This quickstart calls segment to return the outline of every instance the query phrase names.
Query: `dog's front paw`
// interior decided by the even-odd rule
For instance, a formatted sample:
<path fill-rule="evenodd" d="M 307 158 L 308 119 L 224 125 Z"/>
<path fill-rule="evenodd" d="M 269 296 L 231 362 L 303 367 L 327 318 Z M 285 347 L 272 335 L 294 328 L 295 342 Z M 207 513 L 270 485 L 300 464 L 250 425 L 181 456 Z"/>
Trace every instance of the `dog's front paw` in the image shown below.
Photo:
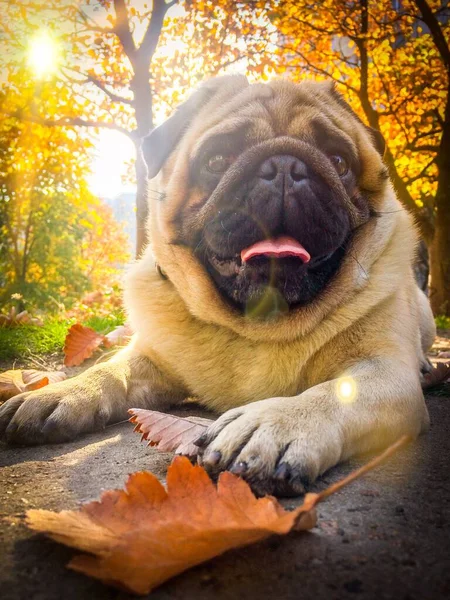
<path fill-rule="evenodd" d="M 69 380 L 34 391 L 23 393 L 12 398 L 0 407 L 0 438 L 10 444 L 29 445 L 48 443 L 59 443 L 72 440 L 81 432 L 96 430 L 103 428 L 110 418 L 110 408 L 91 391 L 77 384 L 76 380 Z"/>
<path fill-rule="evenodd" d="M 213 476 L 224 470 L 228 470 L 245 478 L 258 495 L 273 494 L 280 496 L 289 496 L 303 494 L 310 483 L 314 481 L 318 475 L 339 462 L 343 450 L 338 427 L 299 398 L 275 398 L 254 403 L 228 411 L 210 426 L 206 432 L 197 442 L 200 449 L 200 461 Z"/>

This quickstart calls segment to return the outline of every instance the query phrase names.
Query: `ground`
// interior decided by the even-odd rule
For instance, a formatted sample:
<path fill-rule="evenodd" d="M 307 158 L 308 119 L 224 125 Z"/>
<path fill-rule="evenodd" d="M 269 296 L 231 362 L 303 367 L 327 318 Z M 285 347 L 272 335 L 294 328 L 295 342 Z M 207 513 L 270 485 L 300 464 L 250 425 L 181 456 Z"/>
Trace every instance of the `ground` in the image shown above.
<path fill-rule="evenodd" d="M 181 599 L 212 600 L 259 599 L 270 598 L 278 600 L 342 600 L 356 598 L 363 600 L 437 600 L 450 598 L 450 397 L 446 394 L 426 396 L 432 422 L 431 431 L 392 458 L 389 462 L 328 500 L 318 508 L 318 525 L 310 532 L 272 538 L 262 543 L 233 551 L 182 574 L 153 592 L 154 600 Z M 124 600 L 133 597 L 64 568 L 75 552 L 26 529 L 22 522 L 25 510 L 31 508 L 58 510 L 76 507 L 82 502 L 98 498 L 102 490 L 122 487 L 129 472 L 148 469 L 163 479 L 172 456 L 146 447 L 129 423 L 120 423 L 99 433 L 86 435 L 71 444 L 26 448 L 0 447 L 0 593 L 2 600 Z M 362 458 L 333 469 L 316 484 L 315 489 L 322 489 L 368 459 Z M 295 507 L 302 499 L 284 501 L 287 507 Z M 204 414 L 190 406 L 185 409 L 189 414 Z"/>

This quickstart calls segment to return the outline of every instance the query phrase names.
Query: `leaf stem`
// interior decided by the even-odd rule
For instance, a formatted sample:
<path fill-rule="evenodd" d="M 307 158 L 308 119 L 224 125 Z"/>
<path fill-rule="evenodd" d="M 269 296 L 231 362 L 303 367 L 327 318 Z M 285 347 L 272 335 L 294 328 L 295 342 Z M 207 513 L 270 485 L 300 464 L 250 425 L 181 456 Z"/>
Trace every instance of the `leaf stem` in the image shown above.
<path fill-rule="evenodd" d="M 411 435 L 404 435 L 380 454 L 361 467 L 352 472 L 344 478 L 331 485 L 321 492 L 316 495 L 315 505 L 324 500 L 333 494 L 339 491 L 350 483 L 364 475 L 375 468 L 398 451 L 401 448 L 412 441 Z"/>

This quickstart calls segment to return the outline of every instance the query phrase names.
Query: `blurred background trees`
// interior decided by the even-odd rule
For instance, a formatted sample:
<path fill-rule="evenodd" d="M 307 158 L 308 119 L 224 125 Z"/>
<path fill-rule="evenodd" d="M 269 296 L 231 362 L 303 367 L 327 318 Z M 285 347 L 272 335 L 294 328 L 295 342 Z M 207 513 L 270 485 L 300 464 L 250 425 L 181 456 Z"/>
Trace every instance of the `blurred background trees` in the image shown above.
<path fill-rule="evenodd" d="M 0 0 L 1 89 L 0 162 L 1 191 L 0 222 L 3 234 L 0 246 L 0 261 L 10 261 L 0 277 L 4 298 L 22 279 L 24 259 L 27 267 L 25 281 L 34 281 L 42 258 L 37 248 L 48 248 L 55 282 L 61 277 L 64 252 L 68 263 L 81 265 L 82 240 L 97 232 L 96 240 L 105 238 L 113 225 L 100 227 L 109 217 L 86 186 L 90 150 L 100 129 L 116 129 L 132 140 L 135 150 L 136 207 L 138 253 L 145 242 L 145 168 L 139 154 L 140 140 L 204 78 L 226 72 L 245 72 L 251 80 L 275 77 L 331 79 L 366 123 L 381 131 L 387 142 L 386 162 L 402 203 L 414 214 L 431 254 L 431 300 L 436 314 L 450 314 L 450 111 L 449 92 L 450 52 L 449 48 L 450 14 L 447 0 L 324 0 L 320 3 L 307 0 L 236 1 L 232 0 L 148 0 L 97 0 L 73 1 Z M 39 65 L 27 63 L 30 41 L 40 34 L 55 42 L 56 65 L 38 77 Z M 93 278 L 85 264 L 77 276 L 69 277 L 74 291 L 83 288 L 83 277 Z M 45 214 L 43 232 L 37 233 L 34 223 Z M 18 170 L 27 158 L 34 174 Z M 16 253 L 12 231 L 21 240 Z M 120 256 L 109 257 L 110 265 L 120 261 Z M 54 169 L 63 164 L 64 177 Z M 54 245 L 50 245 L 49 234 L 54 233 Z M 43 206 L 36 212 L 37 197 Z"/>
<path fill-rule="evenodd" d="M 88 291 L 101 285 L 114 285 L 119 269 L 129 258 L 126 239 L 121 227 L 113 218 L 112 211 L 89 191 L 86 180 L 89 169 L 89 150 L 91 142 L 71 128 L 49 127 L 35 122 L 5 115 L 0 126 L 0 305 L 9 303 L 12 294 L 27 301 L 28 306 L 42 308 L 49 312 L 56 312 L 63 306 L 68 308 Z M 2 96 L 2 109 L 13 113 L 16 106 L 30 90 L 25 88 L 24 77 L 20 78 L 16 88 L 15 76 L 10 76 L 9 84 Z M 54 103 L 67 102 L 63 91 L 57 95 L 53 84 L 41 83 L 39 94 L 42 109 L 50 116 L 55 109 Z"/>

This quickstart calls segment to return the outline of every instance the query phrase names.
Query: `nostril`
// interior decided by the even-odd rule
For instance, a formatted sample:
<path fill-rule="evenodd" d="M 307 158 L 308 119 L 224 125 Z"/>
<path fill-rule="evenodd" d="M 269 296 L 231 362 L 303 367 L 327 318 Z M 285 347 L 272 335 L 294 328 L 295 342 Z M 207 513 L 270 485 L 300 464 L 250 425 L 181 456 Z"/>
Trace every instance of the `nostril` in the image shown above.
<path fill-rule="evenodd" d="M 303 162 L 297 160 L 293 162 L 293 163 L 290 170 L 290 175 L 292 179 L 294 182 L 298 182 L 306 178 L 307 177 L 307 173 L 306 166 Z"/>
<path fill-rule="evenodd" d="M 275 179 L 278 173 L 278 169 L 276 164 L 274 160 L 271 159 L 264 161 L 259 170 L 258 175 L 260 178 L 269 181 L 271 181 Z"/>

